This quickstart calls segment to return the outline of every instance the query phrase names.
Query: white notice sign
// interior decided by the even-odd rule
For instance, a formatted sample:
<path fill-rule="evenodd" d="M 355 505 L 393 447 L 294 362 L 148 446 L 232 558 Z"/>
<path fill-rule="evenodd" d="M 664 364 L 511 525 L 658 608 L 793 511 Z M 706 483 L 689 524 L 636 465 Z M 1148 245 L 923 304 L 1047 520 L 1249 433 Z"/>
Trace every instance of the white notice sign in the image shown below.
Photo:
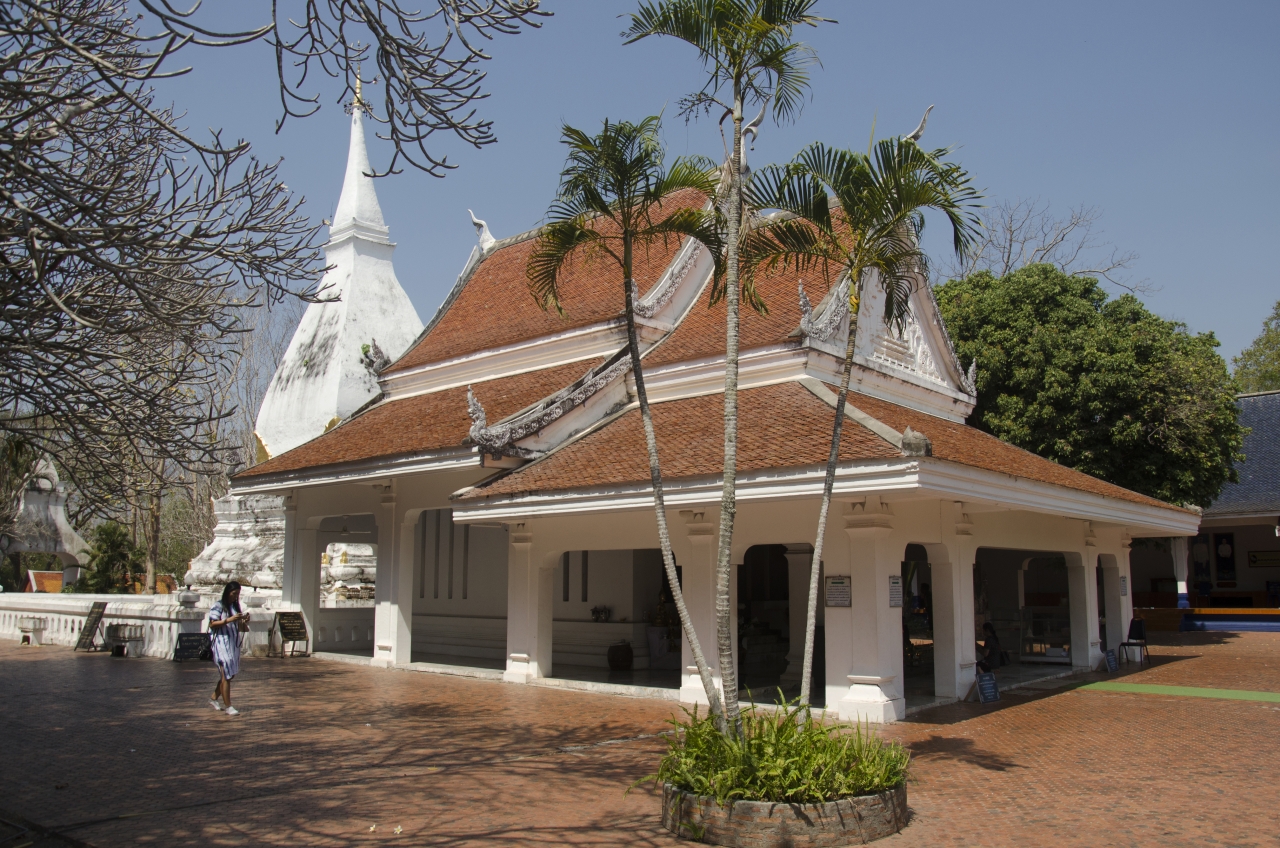
<path fill-rule="evenodd" d="M 851 576 L 825 576 L 825 607 L 851 607 Z"/>
<path fill-rule="evenodd" d="M 901 575 L 891 575 L 889 578 L 889 591 L 890 607 L 902 608 L 903 604 L 903 584 Z"/>
<path fill-rule="evenodd" d="M 1122 575 L 1119 579 L 1120 581 L 1120 596 L 1125 598 L 1128 594 L 1128 589 L 1127 576 Z"/>

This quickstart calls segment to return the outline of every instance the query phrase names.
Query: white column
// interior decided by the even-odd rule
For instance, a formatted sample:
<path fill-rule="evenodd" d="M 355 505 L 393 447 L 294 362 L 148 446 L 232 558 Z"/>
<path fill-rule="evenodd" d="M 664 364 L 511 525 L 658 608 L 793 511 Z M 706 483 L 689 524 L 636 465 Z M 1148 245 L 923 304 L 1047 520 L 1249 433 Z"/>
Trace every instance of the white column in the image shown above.
<path fill-rule="evenodd" d="M 828 709 L 835 707 L 841 719 L 886 722 L 906 716 L 902 685 L 902 610 L 889 607 L 889 576 L 900 574 L 901 550 L 891 550 L 892 512 L 875 496 L 869 496 L 865 503 L 853 504 L 846 517 L 847 553 L 838 567 L 836 555 L 827 558 L 824 580 L 844 573 L 852 579 L 852 607 L 827 607 L 825 628 L 827 647 L 826 692 Z"/>
<path fill-rule="evenodd" d="M 1188 588 L 1188 537 L 1173 537 L 1171 541 L 1172 554 L 1178 599 L 1177 606 L 1183 609 L 1190 608 Z"/>
<path fill-rule="evenodd" d="M 401 522 L 395 492 L 389 486 L 381 496 L 380 507 L 376 516 L 378 525 L 377 570 L 375 593 L 375 642 L 372 665 L 390 667 L 411 662 L 413 594 L 413 525 Z"/>
<path fill-rule="evenodd" d="M 705 659 L 709 666 L 716 687 L 722 691 L 722 682 L 718 664 L 717 633 L 715 614 L 715 567 L 717 531 L 716 524 L 706 519 L 706 513 L 699 511 L 681 511 L 681 515 L 685 520 L 685 528 L 692 553 L 688 560 L 680 563 L 682 575 L 682 590 L 687 609 Z M 682 638 L 682 666 L 680 700 L 687 703 L 708 704 L 706 693 L 693 657 L 689 640 Z"/>
<path fill-rule="evenodd" d="M 552 640 L 553 562 L 544 567 L 534 555 L 533 536 L 524 523 L 510 526 L 508 552 L 507 662 L 503 677 L 506 682 L 523 683 L 552 674 Z"/>
<path fill-rule="evenodd" d="M 1098 550 L 1091 528 L 1087 528 L 1084 548 L 1078 552 L 1066 552 L 1071 630 L 1070 654 L 1072 666 L 1076 668 L 1095 668 L 1103 656 L 1099 649 L 1097 579 L 1096 573 Z"/>
<path fill-rule="evenodd" d="M 1130 562 L 1131 546 L 1131 539 L 1127 534 L 1122 538 L 1121 546 L 1117 559 L 1119 574 L 1125 588 L 1120 598 L 1120 611 L 1122 623 L 1122 627 L 1119 633 L 1120 641 L 1127 639 L 1128 629 L 1133 618 L 1133 598 L 1134 588 Z"/>
<path fill-rule="evenodd" d="M 785 689 L 800 686 L 807 624 L 807 609 L 810 586 L 813 553 L 808 546 L 787 546 L 789 609 L 789 650 L 787 656 L 787 665 L 779 684 Z"/>
<path fill-rule="evenodd" d="M 308 653 L 314 650 L 319 607 L 320 567 L 316 530 L 306 527 L 304 521 L 299 518 L 296 497 L 290 496 L 285 499 L 285 543 L 281 609 L 302 612 L 309 639 L 307 647 Z"/>
<path fill-rule="evenodd" d="M 930 565 L 932 573 L 935 693 L 938 697 L 962 698 L 967 695 L 975 679 L 976 654 L 974 628 L 973 591 L 973 572 L 977 543 L 973 535 L 973 524 L 960 503 L 940 505 L 944 511 L 950 506 L 953 510 L 953 534 L 943 536 L 947 562 L 935 562 L 934 546 L 930 546 Z"/>

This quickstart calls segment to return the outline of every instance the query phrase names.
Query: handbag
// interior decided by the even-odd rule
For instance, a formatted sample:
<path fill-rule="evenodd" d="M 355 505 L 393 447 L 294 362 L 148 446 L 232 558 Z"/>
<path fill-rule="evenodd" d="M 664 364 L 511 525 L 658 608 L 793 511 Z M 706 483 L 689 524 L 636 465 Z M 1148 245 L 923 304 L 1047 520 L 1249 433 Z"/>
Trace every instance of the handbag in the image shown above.
<path fill-rule="evenodd" d="M 210 639 L 207 635 L 198 657 L 200 661 L 208 662 L 213 660 L 213 656 Z"/>

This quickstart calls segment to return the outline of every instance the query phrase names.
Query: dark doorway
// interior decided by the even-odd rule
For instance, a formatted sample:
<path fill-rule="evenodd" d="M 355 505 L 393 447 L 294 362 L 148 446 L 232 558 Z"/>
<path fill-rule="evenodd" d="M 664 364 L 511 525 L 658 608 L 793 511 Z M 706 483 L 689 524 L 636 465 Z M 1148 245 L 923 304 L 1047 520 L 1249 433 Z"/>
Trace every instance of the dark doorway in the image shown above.
<path fill-rule="evenodd" d="M 934 698 L 935 692 L 934 667 L 932 578 L 927 552 L 922 545 L 911 544 L 906 547 L 901 568 L 903 587 L 902 627 L 904 685 L 904 695 L 908 704 Z"/>
<path fill-rule="evenodd" d="M 738 577 L 738 667 L 741 689 L 750 690 L 753 699 L 760 701 L 775 701 L 782 674 L 787 665 L 790 625 L 788 564 L 785 545 L 758 545 L 747 549 Z"/>

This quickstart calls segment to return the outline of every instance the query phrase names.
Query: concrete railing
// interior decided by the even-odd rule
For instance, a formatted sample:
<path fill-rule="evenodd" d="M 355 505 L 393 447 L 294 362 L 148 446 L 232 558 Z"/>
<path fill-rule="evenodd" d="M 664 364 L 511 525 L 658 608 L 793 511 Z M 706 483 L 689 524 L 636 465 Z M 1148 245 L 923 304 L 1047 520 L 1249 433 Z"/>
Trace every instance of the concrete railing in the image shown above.
<path fill-rule="evenodd" d="M 124 624 L 141 626 L 143 635 L 141 656 L 172 658 L 178 634 L 204 631 L 208 607 L 195 593 L 180 593 L 155 595 L 0 593 L 0 638 L 18 641 L 21 637 L 21 619 L 34 618 L 44 619 L 43 644 L 75 646 L 87 616 L 94 602 L 108 602 L 102 625 Z M 251 613 L 250 631 L 241 639 L 244 654 L 266 654 L 267 637 L 273 616 L 263 597 L 248 593 L 241 599 L 245 610 Z M 105 633 L 99 636 L 97 644 L 102 645 Z"/>

